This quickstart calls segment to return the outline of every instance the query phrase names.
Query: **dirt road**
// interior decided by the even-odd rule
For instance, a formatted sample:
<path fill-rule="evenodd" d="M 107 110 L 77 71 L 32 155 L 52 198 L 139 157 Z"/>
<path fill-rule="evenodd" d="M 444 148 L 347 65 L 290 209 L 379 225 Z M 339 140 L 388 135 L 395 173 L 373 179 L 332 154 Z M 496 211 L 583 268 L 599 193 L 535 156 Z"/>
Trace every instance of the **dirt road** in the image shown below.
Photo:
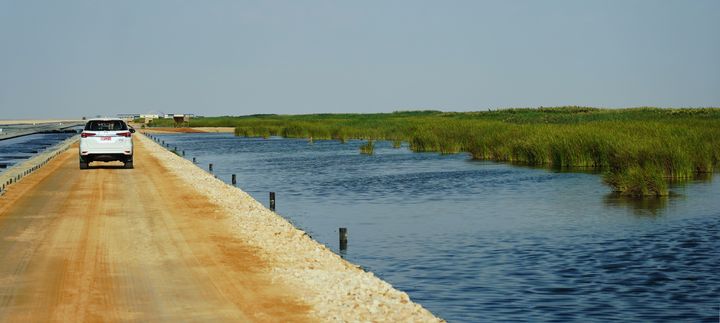
<path fill-rule="evenodd" d="M 14 322 L 83 321 L 119 321 L 130 320 L 153 321 L 307 321 L 310 307 L 300 301 L 299 292 L 272 283 L 266 269 L 271 265 L 257 256 L 252 247 L 243 243 L 230 232 L 222 212 L 206 198 L 187 190 L 179 189 L 178 179 L 168 176 L 160 162 L 144 152 L 144 143 L 136 141 L 136 169 L 128 170 L 116 166 L 79 171 L 76 149 L 70 149 L 45 167 L 12 186 L 0 201 L 0 321 Z"/>

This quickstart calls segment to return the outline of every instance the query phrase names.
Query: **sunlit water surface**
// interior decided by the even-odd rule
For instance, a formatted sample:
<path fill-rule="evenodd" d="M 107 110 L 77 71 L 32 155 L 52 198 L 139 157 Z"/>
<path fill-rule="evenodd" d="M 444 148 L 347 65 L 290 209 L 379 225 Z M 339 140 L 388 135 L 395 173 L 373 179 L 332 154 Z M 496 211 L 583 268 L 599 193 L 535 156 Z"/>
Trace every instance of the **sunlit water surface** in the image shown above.
<path fill-rule="evenodd" d="M 214 174 L 226 182 L 236 173 L 239 186 L 267 206 L 269 191 L 277 192 L 277 212 L 321 242 L 338 252 L 338 227 L 348 227 L 349 246 L 342 256 L 386 280 L 443 319 L 459 322 L 503 321 L 660 321 L 717 322 L 720 300 L 720 181 L 705 180 L 671 187 L 676 196 L 659 200 L 633 201 L 612 196 L 598 174 L 564 172 L 469 160 L 468 155 L 440 155 L 433 153 L 411 153 L 407 148 L 393 149 L 388 142 L 377 142 L 374 156 L 359 155 L 359 142 L 317 141 L 310 145 L 306 140 L 241 138 L 226 134 L 176 134 L 158 136 L 178 151 L 185 150 L 186 158 L 197 157 L 199 167 L 207 169 L 208 163 L 214 163 Z"/>
<path fill-rule="evenodd" d="M 38 133 L 36 134 L 0 140 L 0 172 L 3 172 L 17 164 L 21 163 L 37 154 L 42 152 L 70 137 L 77 133 Z"/>

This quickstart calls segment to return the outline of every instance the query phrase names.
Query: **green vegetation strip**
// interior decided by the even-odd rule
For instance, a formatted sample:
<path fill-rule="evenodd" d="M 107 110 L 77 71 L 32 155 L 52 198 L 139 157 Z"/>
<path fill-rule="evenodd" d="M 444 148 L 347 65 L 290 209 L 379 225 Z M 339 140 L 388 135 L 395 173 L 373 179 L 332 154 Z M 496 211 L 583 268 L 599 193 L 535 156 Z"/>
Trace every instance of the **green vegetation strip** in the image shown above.
<path fill-rule="evenodd" d="M 720 108 L 676 109 L 649 108 L 603 109 L 580 107 L 508 109 L 494 111 L 461 113 L 432 111 L 416 111 L 381 114 L 254 115 L 250 116 L 201 118 L 190 121 L 192 127 L 233 126 L 237 136 L 258 137 L 281 136 L 291 138 L 334 139 L 344 142 L 348 139 L 391 140 L 397 147 L 401 141 L 408 142 L 411 150 L 418 152 L 438 152 L 444 154 L 467 152 L 475 159 L 548 166 L 558 168 L 592 168 L 604 170 L 604 181 L 620 194 L 634 196 L 659 196 L 668 194 L 668 182 L 672 180 L 687 180 L 713 172 L 720 161 Z M 172 126 L 172 120 L 154 120 L 153 126 Z M 372 143 L 363 147 L 363 153 L 372 153 Z"/>

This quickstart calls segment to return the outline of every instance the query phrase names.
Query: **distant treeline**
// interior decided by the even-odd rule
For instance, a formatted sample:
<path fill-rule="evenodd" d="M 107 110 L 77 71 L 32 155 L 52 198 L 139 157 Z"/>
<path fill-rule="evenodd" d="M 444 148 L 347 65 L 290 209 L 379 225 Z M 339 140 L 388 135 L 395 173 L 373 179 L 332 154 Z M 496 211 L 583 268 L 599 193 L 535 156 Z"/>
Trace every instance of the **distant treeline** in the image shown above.
<path fill-rule="evenodd" d="M 208 117 L 190 122 L 192 127 L 233 126 L 237 136 L 258 137 L 280 136 L 292 138 L 330 139 L 344 141 L 348 139 L 387 140 L 409 143 L 410 149 L 417 152 L 436 152 L 447 154 L 466 152 L 476 159 L 549 166 L 559 168 L 591 167 L 604 170 L 604 181 L 621 194 L 636 196 L 668 195 L 668 181 L 687 179 L 713 172 L 720 161 L 720 108 L 663 109 L 659 108 L 600 109 L 596 108 L 570 106 L 564 107 L 511 109 L 477 112 L 405 111 L 381 114 L 258 115 L 232 117 Z M 172 126 L 161 121 L 155 126 Z"/>

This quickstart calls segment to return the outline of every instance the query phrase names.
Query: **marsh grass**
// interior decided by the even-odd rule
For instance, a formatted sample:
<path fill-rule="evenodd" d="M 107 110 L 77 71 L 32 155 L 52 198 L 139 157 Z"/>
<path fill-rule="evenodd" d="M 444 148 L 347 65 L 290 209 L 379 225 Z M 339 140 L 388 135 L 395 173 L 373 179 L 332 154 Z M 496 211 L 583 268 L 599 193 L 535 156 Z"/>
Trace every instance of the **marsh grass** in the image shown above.
<path fill-rule="evenodd" d="M 374 141 L 370 140 L 369 141 L 359 147 L 361 155 L 362 154 L 373 155 L 374 153 Z"/>
<path fill-rule="evenodd" d="M 263 115 L 193 119 L 190 126 L 235 126 L 235 135 L 251 137 L 281 136 L 291 138 L 308 138 L 345 141 L 349 139 L 376 140 L 391 140 L 395 148 L 403 141 L 408 142 L 410 150 L 417 152 L 437 152 L 443 154 L 468 153 L 475 159 L 517 163 L 558 168 L 592 168 L 604 171 L 604 181 L 620 194 L 631 196 L 660 196 L 668 194 L 668 182 L 672 180 L 686 180 L 715 171 L 720 161 L 720 108 L 682 109 L 639 108 L 621 109 L 602 109 L 583 107 L 555 107 L 557 108 L 509 109 L 483 112 L 449 113 L 434 111 L 413 111 L 377 114 Z M 159 119 L 153 126 L 162 126 L 164 121 Z"/>

